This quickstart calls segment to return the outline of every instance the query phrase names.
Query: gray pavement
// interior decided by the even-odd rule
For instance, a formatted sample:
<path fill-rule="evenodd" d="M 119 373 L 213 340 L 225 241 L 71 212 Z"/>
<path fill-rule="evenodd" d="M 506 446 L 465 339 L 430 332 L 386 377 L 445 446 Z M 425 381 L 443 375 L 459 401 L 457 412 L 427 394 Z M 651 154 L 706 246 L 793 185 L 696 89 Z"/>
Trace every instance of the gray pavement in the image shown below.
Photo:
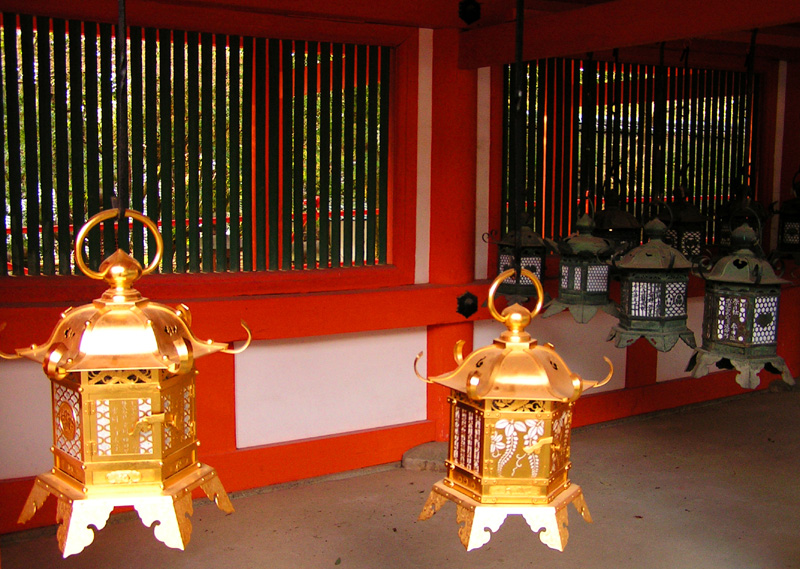
<path fill-rule="evenodd" d="M 440 444 L 409 453 L 406 469 L 394 464 L 301 483 L 271 487 L 232 495 L 236 513 L 226 516 L 207 501 L 195 501 L 192 539 L 185 552 L 167 548 L 131 513 L 115 516 L 80 555 L 61 559 L 53 527 L 10 534 L 0 538 L 2 569 L 83 568 L 265 568 L 396 569 L 427 567 L 440 569 L 501 568 L 787 569 L 800 567 L 800 393 L 764 391 L 676 411 L 577 429 L 573 433 L 571 480 L 582 487 L 594 522 L 589 525 L 569 506 L 569 541 L 563 553 L 545 547 L 519 516 L 509 517 L 485 547 L 466 553 L 458 538 L 454 504 L 447 503 L 430 521 L 416 521 L 432 484 L 441 478 L 442 472 L 414 469 L 411 458 L 417 452 L 428 466 L 444 453 Z"/>

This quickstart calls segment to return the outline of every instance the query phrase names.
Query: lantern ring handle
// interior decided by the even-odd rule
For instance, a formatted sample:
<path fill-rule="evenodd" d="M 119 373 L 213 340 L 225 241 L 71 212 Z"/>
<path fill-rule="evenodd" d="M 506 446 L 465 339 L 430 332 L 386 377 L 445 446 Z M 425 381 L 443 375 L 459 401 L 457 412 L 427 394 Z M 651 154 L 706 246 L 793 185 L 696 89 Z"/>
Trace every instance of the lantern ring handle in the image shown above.
<path fill-rule="evenodd" d="M 497 276 L 490 287 L 487 305 L 491 315 L 497 320 L 504 323 L 509 318 L 498 313 L 494 305 L 494 297 L 499 286 L 505 279 L 515 274 L 516 270 L 512 268 L 505 271 Z M 529 277 L 536 289 L 538 299 L 535 307 L 531 312 L 531 317 L 536 316 L 540 311 L 542 307 L 544 298 L 544 291 L 541 282 L 535 274 L 527 269 L 522 268 L 520 272 L 520 276 L 525 275 Z"/>
<path fill-rule="evenodd" d="M 85 275 L 93 279 L 100 280 L 104 279 L 104 275 L 89 268 L 86 264 L 83 258 L 83 244 L 89 231 L 100 223 L 118 216 L 119 212 L 119 208 L 112 208 L 98 213 L 91 217 L 79 231 L 76 237 L 75 252 L 75 260 L 78 267 Z M 121 217 L 127 217 L 140 222 L 148 228 L 154 236 L 156 243 L 156 251 L 154 256 L 147 267 L 143 269 L 142 275 L 146 275 L 156 270 L 161 259 L 163 251 L 163 239 L 155 222 L 142 214 L 134 210 L 126 209 Z"/>

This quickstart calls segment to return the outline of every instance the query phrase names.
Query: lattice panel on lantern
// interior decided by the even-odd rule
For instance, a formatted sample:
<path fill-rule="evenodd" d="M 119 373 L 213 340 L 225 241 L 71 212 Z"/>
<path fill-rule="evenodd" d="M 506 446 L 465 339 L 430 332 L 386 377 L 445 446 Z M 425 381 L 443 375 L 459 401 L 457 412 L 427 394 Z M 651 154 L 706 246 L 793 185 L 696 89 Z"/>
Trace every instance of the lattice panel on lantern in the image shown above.
<path fill-rule="evenodd" d="M 454 407 L 453 424 L 453 463 L 468 470 L 479 473 L 480 467 L 482 446 L 483 418 L 477 410 L 459 405 Z"/>
<path fill-rule="evenodd" d="M 629 300 L 629 307 L 628 312 L 630 316 L 635 317 L 653 318 L 661 316 L 661 283 L 639 282 L 632 282 L 630 285 L 630 294 L 624 295 L 626 300 Z"/>
<path fill-rule="evenodd" d="M 565 410 L 558 418 L 554 418 L 552 429 L 553 442 L 551 448 L 553 448 L 550 472 L 550 476 L 562 468 L 569 462 L 570 455 L 569 455 L 571 432 L 571 410 Z"/>
<path fill-rule="evenodd" d="M 679 248 L 684 255 L 692 257 L 693 256 L 699 256 L 702 251 L 702 233 L 699 231 L 688 231 L 683 234 L 681 243 Z"/>
<path fill-rule="evenodd" d="M 773 344 L 777 342 L 777 326 L 778 296 L 763 296 L 755 298 L 755 304 L 752 340 L 754 344 Z"/>
<path fill-rule="evenodd" d="M 747 299 L 739 297 L 719 297 L 717 326 L 716 331 L 717 339 L 725 341 L 726 340 L 740 342 L 744 342 L 747 332 L 746 328 L 747 306 Z"/>
<path fill-rule="evenodd" d="M 111 430 L 110 409 L 108 400 L 98 400 L 95 402 L 96 418 L 96 426 L 97 432 L 96 436 L 97 454 L 103 456 L 111 455 Z"/>
<path fill-rule="evenodd" d="M 569 279 L 570 267 L 567 265 L 561 264 L 561 272 L 560 287 L 563 289 L 567 289 L 569 286 Z"/>
<path fill-rule="evenodd" d="M 53 382 L 54 428 L 55 447 L 77 460 L 83 460 L 81 410 L 80 395 L 78 391 Z"/>
<path fill-rule="evenodd" d="M 609 265 L 589 265 L 587 272 L 587 283 L 586 288 L 587 292 L 605 292 L 608 288 Z"/>
<path fill-rule="evenodd" d="M 173 442 L 172 437 L 173 429 L 167 425 L 164 429 L 163 440 L 164 454 L 166 455 L 171 450 Z M 173 415 L 172 404 L 172 398 L 166 395 L 162 396 L 162 405 L 164 413 L 168 416 Z"/>
<path fill-rule="evenodd" d="M 785 244 L 792 245 L 800 245 L 800 222 L 786 222 L 783 227 L 782 239 Z"/>
<path fill-rule="evenodd" d="M 154 428 L 139 429 L 139 454 L 153 454 L 153 438 Z M 139 421 L 141 421 L 152 414 L 152 406 L 150 398 L 143 398 L 138 400 L 139 408 Z"/>
<path fill-rule="evenodd" d="M 530 257 L 522 256 L 521 261 L 522 267 L 534 273 L 539 278 L 541 278 L 541 257 Z M 514 256 L 506 253 L 501 253 L 499 256 L 500 272 L 510 269 L 514 267 Z M 532 285 L 531 279 L 522 274 L 521 284 L 526 285 Z M 516 278 L 512 275 L 503 281 L 504 284 L 516 284 Z"/>
<path fill-rule="evenodd" d="M 583 274 L 582 267 L 576 266 L 574 270 L 572 282 L 572 288 L 575 290 L 581 290 L 582 286 L 582 280 Z"/>
<path fill-rule="evenodd" d="M 664 301 L 665 311 L 664 317 L 678 317 L 686 315 L 686 292 L 687 284 L 684 282 L 668 282 L 666 285 L 666 292 Z"/>

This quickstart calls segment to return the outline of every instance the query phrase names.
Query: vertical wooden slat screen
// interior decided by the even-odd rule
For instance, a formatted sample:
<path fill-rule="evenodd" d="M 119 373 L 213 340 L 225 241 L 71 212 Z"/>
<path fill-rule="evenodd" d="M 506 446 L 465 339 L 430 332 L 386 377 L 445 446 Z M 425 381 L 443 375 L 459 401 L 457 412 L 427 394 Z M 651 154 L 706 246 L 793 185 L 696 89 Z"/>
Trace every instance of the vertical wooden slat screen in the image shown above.
<path fill-rule="evenodd" d="M 240 109 L 240 49 L 238 36 L 230 36 L 229 41 L 229 90 L 228 94 L 229 102 L 229 161 L 230 165 L 229 188 L 229 206 L 230 226 L 229 262 L 228 269 L 232 272 L 238 272 L 241 266 L 240 253 L 241 234 L 240 229 L 240 154 L 241 142 Z"/>
<path fill-rule="evenodd" d="M 184 150 L 186 143 L 186 95 L 185 72 L 186 68 L 185 35 L 183 31 L 174 31 L 172 44 L 174 99 L 173 115 L 174 143 L 174 214 L 175 228 L 174 239 L 175 271 L 179 273 L 185 272 L 187 267 L 187 222 L 186 179 L 184 175 L 186 167 L 186 157 Z"/>
<path fill-rule="evenodd" d="M 4 158 L 0 163 L 0 195 L 0 207 L 4 214 L 0 220 L 0 233 L 3 237 L 0 241 L 0 255 L 5 259 L 9 259 L 8 242 L 6 236 L 10 230 L 5 213 L 7 210 L 7 191 L 6 162 Z M 5 95 L 3 87 L 3 69 L 4 63 L 3 58 L 0 53 L 0 150 L 5 148 L 6 138 L 5 105 L 4 103 Z M 8 276 L 8 262 L 6 261 L 0 268 L 0 276 Z"/>
<path fill-rule="evenodd" d="M 130 190 L 121 203 L 147 215 L 158 224 L 165 243 L 159 270 L 163 273 L 288 270 L 383 264 L 388 262 L 390 69 L 392 49 L 385 47 L 239 37 L 216 33 L 133 27 L 127 30 L 128 70 L 127 130 Z M 3 13 L 0 76 L 1 142 L 4 148 L 2 205 L 9 211 L 0 228 L 5 237 L 0 251 L 8 260 L 0 275 L 70 274 L 76 269 L 71 249 L 75 233 L 91 215 L 111 206 L 117 193 L 117 120 L 115 113 L 116 26 L 108 24 Z M 116 231 L 114 219 L 88 235 L 86 256 L 93 269 L 117 246 L 128 250 L 144 265 L 155 249 L 155 238 L 137 221 Z"/>
<path fill-rule="evenodd" d="M 199 66 L 199 34 L 190 31 L 187 35 L 187 119 L 188 180 L 187 187 L 189 267 L 189 272 L 200 272 L 201 268 L 200 261 L 200 153 Z"/>
<path fill-rule="evenodd" d="M 41 187 L 42 272 L 47 275 L 55 275 L 56 242 L 55 240 L 53 158 L 52 106 L 56 103 L 52 98 L 50 81 L 39 81 L 38 89 L 39 103 L 39 136 L 41 167 L 40 183 Z M 49 42 L 37 41 L 37 53 L 38 73 L 49 77 L 51 73 L 51 58 Z M 37 34 L 39 38 L 50 38 L 50 22 L 48 18 L 37 18 Z"/>
<path fill-rule="evenodd" d="M 38 231 L 39 223 L 39 193 L 38 188 L 39 182 L 37 141 L 37 126 L 35 86 L 33 20 L 28 16 L 20 16 L 23 105 L 24 144 L 26 176 L 26 224 L 29 229 L 27 243 L 28 262 L 27 267 L 29 274 L 39 274 L 39 267 L 38 258 L 40 250 L 40 243 Z"/>
<path fill-rule="evenodd" d="M 161 265 L 162 272 L 171 274 L 174 263 L 173 236 L 173 207 L 172 146 L 172 129 L 173 117 L 171 79 L 172 62 L 171 57 L 171 33 L 167 30 L 162 29 L 158 31 L 159 39 L 159 107 L 160 161 L 160 205 L 161 231 L 164 244 Z"/>
<path fill-rule="evenodd" d="M 130 42 L 130 72 L 129 76 L 131 99 L 129 107 L 130 111 L 130 147 L 131 167 L 130 208 L 140 212 L 144 212 L 144 121 L 143 90 L 142 29 L 137 27 L 132 27 L 129 32 Z M 144 226 L 139 222 L 134 222 L 131 231 L 132 255 L 141 263 L 144 258 Z"/>
<path fill-rule="evenodd" d="M 670 201 L 675 197 L 681 169 L 686 167 L 687 196 L 707 216 L 709 240 L 714 236 L 715 213 L 720 204 L 734 196 L 736 189 L 753 184 L 753 157 L 756 151 L 752 132 L 757 132 L 757 117 L 751 111 L 760 90 L 750 88 L 745 72 L 709 70 L 607 62 L 550 59 L 526 64 L 528 84 L 524 87 L 527 109 L 526 164 L 515 164 L 513 146 L 513 65 L 506 66 L 503 83 L 507 105 L 504 115 L 503 158 L 504 168 L 501 228 L 504 233 L 513 228 L 514 212 L 513 181 L 519 169 L 526 178 L 527 207 L 533 229 L 548 237 L 566 236 L 585 207 L 583 200 L 586 195 L 594 196 L 596 210 L 603 208 L 609 189 L 621 192 L 621 206 L 644 222 L 659 213 L 657 199 Z"/>
<path fill-rule="evenodd" d="M 15 14 L 3 13 L 6 81 L 5 87 L 6 115 L 6 143 L 10 149 L 20 149 L 20 116 L 18 86 L 18 69 L 16 23 L 16 18 Z M 8 155 L 8 200 L 10 211 L 11 251 L 11 271 L 13 275 L 24 275 L 24 249 L 22 201 L 21 158 L 20 152 L 10 151 Z"/>
<path fill-rule="evenodd" d="M 100 147 L 102 168 L 100 209 L 107 209 L 112 207 L 112 197 L 115 193 L 115 168 L 116 156 L 114 134 L 115 119 L 113 107 L 112 80 L 112 26 L 108 24 L 99 24 L 100 38 L 100 87 L 101 99 L 100 110 L 101 114 L 98 120 L 101 126 L 101 138 Z M 114 220 L 103 222 L 101 257 L 105 257 L 115 250 L 115 237 Z"/>

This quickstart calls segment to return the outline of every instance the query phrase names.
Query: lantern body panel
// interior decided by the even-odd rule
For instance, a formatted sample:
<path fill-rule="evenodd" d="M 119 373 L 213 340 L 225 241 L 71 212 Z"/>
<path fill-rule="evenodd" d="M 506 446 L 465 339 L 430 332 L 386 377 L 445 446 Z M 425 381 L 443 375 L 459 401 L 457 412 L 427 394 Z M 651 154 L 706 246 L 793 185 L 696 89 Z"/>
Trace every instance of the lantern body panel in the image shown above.
<path fill-rule="evenodd" d="M 749 286 L 707 281 L 704 308 L 703 349 L 724 354 L 748 356 L 776 355 L 780 286 Z"/>
<path fill-rule="evenodd" d="M 543 247 L 541 250 L 531 248 L 523 248 L 521 255 L 521 267 L 533 273 L 540 279 L 544 278 L 543 269 L 546 252 Z M 527 296 L 532 296 L 535 292 L 535 288 L 530 278 L 524 275 L 521 277 L 519 288 L 516 283 L 516 275 L 504 279 L 498 290 L 503 294 L 516 294 L 518 287 L 520 294 Z M 505 249 L 501 244 L 499 251 L 498 264 L 498 274 L 514 267 L 514 252 L 506 247 Z"/>
<path fill-rule="evenodd" d="M 79 390 L 80 385 L 74 381 L 70 381 L 71 378 L 76 378 L 79 374 L 71 374 L 63 381 L 52 380 L 51 389 L 53 408 L 53 445 L 54 463 L 55 469 L 69 476 L 82 485 L 85 481 L 85 473 L 83 467 L 86 436 L 84 427 L 87 423 L 86 413 L 82 394 Z"/>
<path fill-rule="evenodd" d="M 451 422 L 448 475 L 443 483 L 460 491 L 481 504 L 548 504 L 562 491 L 570 485 L 567 475 L 570 466 L 569 455 L 572 411 L 571 404 L 554 401 L 522 400 L 473 400 L 456 390 L 449 399 L 451 406 Z"/>
<path fill-rule="evenodd" d="M 621 290 L 621 308 L 619 317 L 621 327 L 633 331 L 660 331 L 681 330 L 686 327 L 687 313 L 687 303 L 688 273 L 651 273 L 641 272 L 623 276 Z"/>
<path fill-rule="evenodd" d="M 573 256 L 562 256 L 560 263 L 561 276 L 559 286 L 559 300 L 565 304 L 574 304 L 603 305 L 608 303 L 608 284 L 610 268 L 608 264 Z"/>

